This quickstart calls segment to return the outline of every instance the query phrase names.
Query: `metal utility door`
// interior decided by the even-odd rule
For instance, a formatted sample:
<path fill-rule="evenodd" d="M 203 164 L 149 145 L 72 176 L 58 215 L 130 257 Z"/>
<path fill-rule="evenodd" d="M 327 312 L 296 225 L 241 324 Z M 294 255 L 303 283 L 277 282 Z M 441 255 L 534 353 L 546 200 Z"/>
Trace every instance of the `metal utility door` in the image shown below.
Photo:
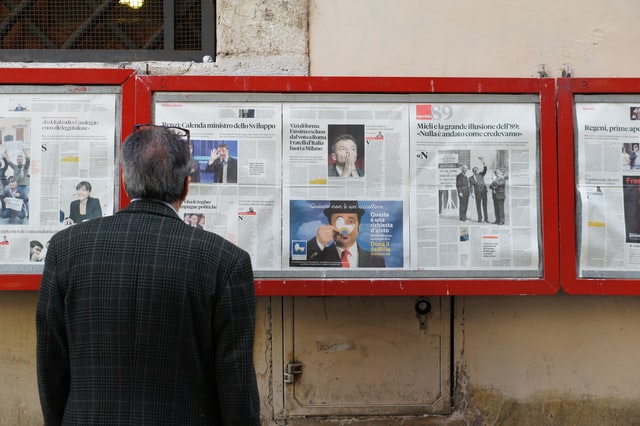
<path fill-rule="evenodd" d="M 450 299 L 446 297 L 290 297 L 282 299 L 282 307 L 274 299 L 274 342 L 282 341 L 282 353 L 278 354 L 280 347 L 274 343 L 274 409 L 276 418 L 318 415 L 360 415 L 445 414 L 450 412 L 450 379 L 451 375 L 450 344 Z M 282 319 L 282 336 L 277 336 L 278 317 Z"/>

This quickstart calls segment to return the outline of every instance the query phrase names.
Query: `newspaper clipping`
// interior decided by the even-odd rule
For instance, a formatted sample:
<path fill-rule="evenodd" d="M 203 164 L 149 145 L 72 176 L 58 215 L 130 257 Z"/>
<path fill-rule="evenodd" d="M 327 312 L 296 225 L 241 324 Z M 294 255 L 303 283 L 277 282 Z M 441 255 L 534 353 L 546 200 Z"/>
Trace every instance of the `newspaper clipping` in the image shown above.
<path fill-rule="evenodd" d="M 186 223 L 219 234 L 250 253 L 255 270 L 280 270 L 281 220 L 281 152 L 282 138 L 281 105 L 277 103 L 260 103 L 176 102 L 155 102 L 155 124 L 188 128 L 191 134 L 192 164 L 191 184 L 188 197 L 183 204 L 179 213 Z"/>
<path fill-rule="evenodd" d="M 114 198 L 117 186 L 115 178 L 116 126 L 116 94 L 66 94 L 13 94 L 0 96 L 0 163 L 1 201 L 0 230 L 0 263 L 3 271 L 12 272 L 14 265 L 24 271 L 24 264 L 43 262 L 48 240 L 57 230 L 97 217 L 114 214 Z"/>
<path fill-rule="evenodd" d="M 640 103 L 604 102 L 575 102 L 576 121 L 578 174 L 577 179 L 577 200 L 579 264 L 579 276 L 588 278 L 637 276 L 640 265 L 640 157 Z"/>
<path fill-rule="evenodd" d="M 410 171 L 407 166 L 409 149 L 408 104 L 392 103 L 328 103 L 287 103 L 283 105 L 283 215 L 284 235 L 282 247 L 283 269 L 340 267 L 345 268 L 381 268 L 410 269 L 408 211 Z"/>
<path fill-rule="evenodd" d="M 414 173 L 411 188 L 411 209 L 412 225 L 411 257 L 413 267 L 418 270 L 438 270 L 461 271 L 463 275 L 476 271 L 500 275 L 499 271 L 519 271 L 524 276 L 527 272 L 538 275 L 540 258 L 538 174 L 536 108 L 534 104 L 522 103 L 462 103 L 440 104 L 419 103 L 411 106 L 411 169 Z"/>

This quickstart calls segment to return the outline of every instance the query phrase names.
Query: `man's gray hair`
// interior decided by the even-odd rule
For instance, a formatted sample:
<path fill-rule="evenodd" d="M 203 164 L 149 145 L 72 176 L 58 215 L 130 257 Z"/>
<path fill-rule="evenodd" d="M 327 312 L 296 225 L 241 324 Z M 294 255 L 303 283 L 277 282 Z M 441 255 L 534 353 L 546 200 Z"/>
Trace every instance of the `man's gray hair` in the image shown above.
<path fill-rule="evenodd" d="M 122 148 L 122 164 L 125 189 L 130 198 L 139 198 L 160 200 L 170 203 L 180 200 L 184 192 L 185 182 L 190 173 L 190 162 L 191 156 L 188 143 L 169 129 L 161 127 L 151 126 L 130 134 L 125 141 Z"/>

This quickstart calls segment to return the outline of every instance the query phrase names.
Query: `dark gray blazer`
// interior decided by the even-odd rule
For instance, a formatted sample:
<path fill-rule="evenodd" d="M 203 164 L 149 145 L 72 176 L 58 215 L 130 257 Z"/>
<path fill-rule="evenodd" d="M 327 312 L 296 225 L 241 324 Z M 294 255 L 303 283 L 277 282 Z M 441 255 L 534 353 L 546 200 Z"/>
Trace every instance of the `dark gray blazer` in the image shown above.
<path fill-rule="evenodd" d="M 121 212 L 70 227 L 54 235 L 48 248 L 37 306 L 37 370 L 40 398 L 46 424 L 123 425 L 259 425 L 259 402 L 253 360 L 255 321 L 255 292 L 250 258 L 247 253 L 215 234 L 186 225 L 170 207 L 161 202 L 141 200 L 133 202 Z"/>

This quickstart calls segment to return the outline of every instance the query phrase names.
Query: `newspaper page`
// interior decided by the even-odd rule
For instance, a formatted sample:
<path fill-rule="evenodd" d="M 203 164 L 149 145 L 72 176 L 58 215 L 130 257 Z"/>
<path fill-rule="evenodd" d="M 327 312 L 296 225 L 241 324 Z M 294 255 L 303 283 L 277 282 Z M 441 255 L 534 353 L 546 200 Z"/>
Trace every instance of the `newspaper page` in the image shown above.
<path fill-rule="evenodd" d="M 411 261 L 415 270 L 436 271 L 447 271 L 447 275 L 474 276 L 513 276 L 513 271 L 519 271 L 517 276 L 539 276 L 541 245 L 539 227 L 540 220 L 538 187 L 539 183 L 538 142 L 536 111 L 537 103 L 417 103 L 411 105 L 411 152 L 410 161 L 413 178 L 411 189 L 412 242 Z"/>
<path fill-rule="evenodd" d="M 62 228 L 114 212 L 114 198 L 117 190 L 115 156 L 117 144 L 116 130 L 116 108 L 117 98 L 115 94 L 62 93 L 58 94 L 20 94 L 0 95 L 0 164 L 1 198 L 0 235 L 0 263 L 3 273 L 41 271 L 48 241 L 53 234 Z"/>
<path fill-rule="evenodd" d="M 637 277 L 640 269 L 640 157 L 640 102 L 575 102 L 577 148 L 576 222 L 578 239 L 579 276 L 588 278 L 609 277 Z"/>
<path fill-rule="evenodd" d="M 244 103 L 159 101 L 154 103 L 155 124 L 182 127 L 190 130 L 193 163 L 189 193 L 179 212 L 186 223 L 218 234 L 247 251 L 251 256 L 253 269 L 267 271 L 280 269 L 281 212 L 281 104 L 275 103 L 257 102 L 253 104 Z"/>
<path fill-rule="evenodd" d="M 406 166 L 409 145 L 408 124 L 408 103 L 334 103 L 330 102 L 306 103 L 283 103 L 283 220 L 282 267 L 289 270 L 308 271 L 315 268 L 325 271 L 341 271 L 333 268 L 350 268 L 349 275 L 359 275 L 355 269 L 362 268 L 371 276 L 371 269 L 409 269 L 409 172 Z M 346 252 L 347 260 L 339 258 Z"/>

